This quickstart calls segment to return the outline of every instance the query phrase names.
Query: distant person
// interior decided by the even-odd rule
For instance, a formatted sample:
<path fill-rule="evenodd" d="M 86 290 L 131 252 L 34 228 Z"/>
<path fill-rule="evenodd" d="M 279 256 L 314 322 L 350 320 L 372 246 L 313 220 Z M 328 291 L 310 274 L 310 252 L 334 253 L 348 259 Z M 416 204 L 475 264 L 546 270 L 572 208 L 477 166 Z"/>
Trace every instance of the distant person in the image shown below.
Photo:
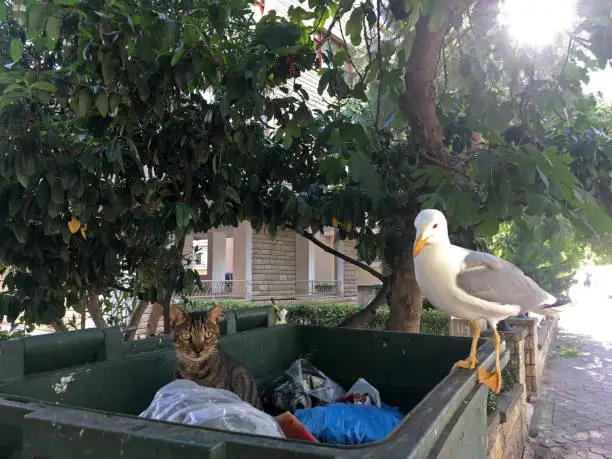
<path fill-rule="evenodd" d="M 590 272 L 587 272 L 586 275 L 585 279 L 584 284 L 585 287 L 590 288 L 591 284 L 591 278 L 592 276 Z"/>

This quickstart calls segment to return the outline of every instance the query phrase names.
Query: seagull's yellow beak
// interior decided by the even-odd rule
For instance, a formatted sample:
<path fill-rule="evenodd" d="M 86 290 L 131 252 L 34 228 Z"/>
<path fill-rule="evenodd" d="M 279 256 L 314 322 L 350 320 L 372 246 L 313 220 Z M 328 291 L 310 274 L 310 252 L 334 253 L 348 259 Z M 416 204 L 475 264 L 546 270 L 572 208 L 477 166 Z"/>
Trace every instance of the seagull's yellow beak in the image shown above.
<path fill-rule="evenodd" d="M 423 238 L 420 234 L 418 237 L 415 243 L 413 251 L 413 256 L 416 257 L 424 246 L 426 244 L 427 238 Z"/>

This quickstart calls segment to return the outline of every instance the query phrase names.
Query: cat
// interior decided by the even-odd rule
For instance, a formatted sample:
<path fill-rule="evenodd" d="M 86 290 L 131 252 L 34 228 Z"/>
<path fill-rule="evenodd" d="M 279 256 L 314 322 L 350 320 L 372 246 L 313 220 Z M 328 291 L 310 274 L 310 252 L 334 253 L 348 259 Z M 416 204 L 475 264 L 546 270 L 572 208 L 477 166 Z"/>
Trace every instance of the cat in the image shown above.
<path fill-rule="evenodd" d="M 223 306 L 219 304 L 205 313 L 200 312 L 189 314 L 177 305 L 172 306 L 170 312 L 170 320 L 171 338 L 177 353 L 178 360 L 175 371 L 175 379 L 189 379 L 202 386 L 229 390 L 258 409 L 262 409 L 261 401 L 258 392 L 257 386 L 249 371 L 225 353 L 219 346 L 220 329 L 218 325 Z"/>

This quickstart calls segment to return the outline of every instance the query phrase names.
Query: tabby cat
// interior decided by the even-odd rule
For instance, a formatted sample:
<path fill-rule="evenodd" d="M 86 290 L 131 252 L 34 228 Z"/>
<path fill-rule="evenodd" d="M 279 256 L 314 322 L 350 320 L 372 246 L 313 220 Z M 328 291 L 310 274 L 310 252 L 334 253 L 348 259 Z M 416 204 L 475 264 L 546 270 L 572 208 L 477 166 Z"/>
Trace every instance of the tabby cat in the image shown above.
<path fill-rule="evenodd" d="M 261 410 L 261 402 L 255 381 L 247 369 L 223 352 L 219 345 L 220 330 L 218 324 L 223 306 L 219 304 L 205 313 L 187 313 L 178 306 L 172 305 L 170 312 L 171 338 L 177 352 L 178 360 L 175 372 L 176 379 L 189 379 L 203 386 L 228 390 L 236 394 L 243 400 Z"/>

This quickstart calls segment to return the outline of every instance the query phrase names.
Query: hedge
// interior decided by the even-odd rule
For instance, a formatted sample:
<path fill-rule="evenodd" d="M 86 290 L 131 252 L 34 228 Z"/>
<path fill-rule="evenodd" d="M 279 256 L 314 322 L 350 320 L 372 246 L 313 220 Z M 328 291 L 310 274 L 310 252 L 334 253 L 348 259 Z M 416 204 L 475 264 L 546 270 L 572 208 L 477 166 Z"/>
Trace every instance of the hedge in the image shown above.
<path fill-rule="evenodd" d="M 319 305 L 278 305 L 288 309 L 287 322 L 292 323 L 310 325 L 336 326 L 345 318 L 363 308 L 356 305 L 323 304 Z M 444 313 L 434 309 L 424 309 L 421 321 L 421 333 L 437 335 L 448 335 L 449 319 Z M 225 309 L 236 309 L 262 305 L 252 303 L 229 301 L 214 301 L 193 300 L 186 306 L 187 310 L 198 310 L 207 309 L 218 303 L 222 303 Z M 367 328 L 381 330 L 385 330 L 389 317 L 389 311 L 388 307 L 382 307 Z"/>

